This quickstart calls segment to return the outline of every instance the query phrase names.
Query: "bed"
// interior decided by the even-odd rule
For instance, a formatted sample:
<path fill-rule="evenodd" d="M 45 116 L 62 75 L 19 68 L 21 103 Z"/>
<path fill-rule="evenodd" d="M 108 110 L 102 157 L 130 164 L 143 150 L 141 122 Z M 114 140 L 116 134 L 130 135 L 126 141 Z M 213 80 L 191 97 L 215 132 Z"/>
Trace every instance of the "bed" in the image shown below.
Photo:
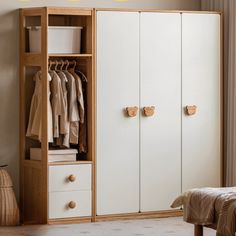
<path fill-rule="evenodd" d="M 184 216 L 183 217 L 186 222 L 194 224 L 194 236 L 203 236 L 203 227 L 209 227 L 215 229 L 217 236 L 234 236 L 236 229 L 236 187 L 232 187 L 230 188 L 207 188 L 193 189 L 184 193 L 175 199 L 171 206 L 172 208 L 183 207 Z"/>

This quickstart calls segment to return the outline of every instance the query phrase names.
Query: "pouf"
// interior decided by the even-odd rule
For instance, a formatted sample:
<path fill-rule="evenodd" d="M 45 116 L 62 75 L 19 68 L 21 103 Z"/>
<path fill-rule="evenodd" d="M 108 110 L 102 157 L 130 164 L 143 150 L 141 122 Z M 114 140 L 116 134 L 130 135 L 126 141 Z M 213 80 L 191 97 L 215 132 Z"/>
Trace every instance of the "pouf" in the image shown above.
<path fill-rule="evenodd" d="M 0 167 L 0 225 L 3 226 L 14 226 L 19 224 L 19 211 L 15 196 L 13 189 L 13 184 L 11 178 L 5 169 L 4 169 Z"/>

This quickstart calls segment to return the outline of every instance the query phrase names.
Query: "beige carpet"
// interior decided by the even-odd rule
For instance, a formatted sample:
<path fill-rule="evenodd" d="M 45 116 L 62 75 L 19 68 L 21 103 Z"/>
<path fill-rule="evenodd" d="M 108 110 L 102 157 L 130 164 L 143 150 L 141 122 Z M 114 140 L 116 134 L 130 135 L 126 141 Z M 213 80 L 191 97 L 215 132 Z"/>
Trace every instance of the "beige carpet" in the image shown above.
<path fill-rule="evenodd" d="M 0 227 L 0 236 L 193 236 L 193 225 L 189 224 L 183 222 L 181 217 L 176 217 L 174 218 L 153 219 L 143 220 L 135 220 L 119 221 L 107 222 L 87 223 L 72 225 L 60 225 L 50 226 L 46 225 L 42 226 L 32 226 L 10 227 Z M 204 236 L 215 236 L 215 231 L 210 229 L 204 229 Z"/>

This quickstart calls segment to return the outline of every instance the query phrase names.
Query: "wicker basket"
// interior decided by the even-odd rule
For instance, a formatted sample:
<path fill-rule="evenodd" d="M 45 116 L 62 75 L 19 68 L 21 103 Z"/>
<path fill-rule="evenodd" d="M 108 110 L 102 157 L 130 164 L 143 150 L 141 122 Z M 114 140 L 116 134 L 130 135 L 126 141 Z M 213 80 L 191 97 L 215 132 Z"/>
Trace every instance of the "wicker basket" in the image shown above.
<path fill-rule="evenodd" d="M 0 225 L 3 226 L 9 226 L 18 225 L 19 223 L 19 211 L 13 189 L 13 184 L 11 179 L 9 175 L 5 169 L 1 168 L 0 169 Z"/>

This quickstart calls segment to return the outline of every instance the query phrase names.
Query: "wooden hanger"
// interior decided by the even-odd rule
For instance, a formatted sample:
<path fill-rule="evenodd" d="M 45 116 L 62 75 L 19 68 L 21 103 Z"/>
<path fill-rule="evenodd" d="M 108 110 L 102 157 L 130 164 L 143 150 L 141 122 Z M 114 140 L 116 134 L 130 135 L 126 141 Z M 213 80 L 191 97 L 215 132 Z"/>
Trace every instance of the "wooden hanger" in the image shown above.
<path fill-rule="evenodd" d="M 83 74 L 80 70 L 76 70 L 76 68 L 75 70 L 77 63 L 76 61 L 73 61 L 74 63 L 73 71 L 80 74 L 82 76 L 82 80 L 87 83 L 88 82 L 87 78 L 84 74 L 84 72 Z"/>
<path fill-rule="evenodd" d="M 62 59 L 61 62 L 61 66 L 59 70 L 62 71 L 63 67 L 65 63 Z"/>
<path fill-rule="evenodd" d="M 48 70 L 50 71 L 51 70 L 52 62 L 50 59 L 49 64 Z"/>
<path fill-rule="evenodd" d="M 66 64 L 65 71 L 68 71 L 68 68 L 70 64 L 68 60 L 65 61 Z"/>
<path fill-rule="evenodd" d="M 57 71 L 58 71 L 57 66 L 58 68 L 59 63 L 56 59 L 56 62 L 54 70 Z"/>

